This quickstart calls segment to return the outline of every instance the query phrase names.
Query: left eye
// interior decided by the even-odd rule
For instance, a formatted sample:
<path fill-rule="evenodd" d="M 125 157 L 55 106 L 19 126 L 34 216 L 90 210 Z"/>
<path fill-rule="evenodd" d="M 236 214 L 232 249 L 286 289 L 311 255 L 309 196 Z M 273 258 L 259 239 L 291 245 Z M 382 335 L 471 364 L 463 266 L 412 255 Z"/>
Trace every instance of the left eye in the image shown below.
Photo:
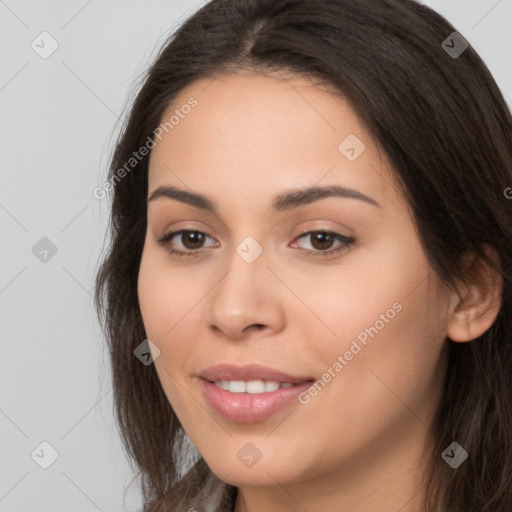
<path fill-rule="evenodd" d="M 194 256 L 202 250 L 202 245 L 206 238 L 214 239 L 203 232 L 195 230 L 180 230 L 165 234 L 156 240 L 160 245 L 165 246 L 169 253 L 178 256 Z M 313 249 L 304 249 L 305 252 L 315 257 L 325 257 L 341 252 L 355 242 L 354 238 L 345 236 L 335 232 L 322 230 L 305 232 L 294 240 L 299 240 L 303 238 L 310 237 L 312 243 Z M 181 237 L 182 250 L 171 247 L 171 242 L 176 237 Z M 335 241 L 340 243 L 340 247 L 333 249 L 331 247 Z M 291 246 L 296 246 L 295 241 Z"/>
<path fill-rule="evenodd" d="M 296 239 L 299 239 L 309 237 L 314 250 L 306 249 L 306 252 L 315 256 L 325 257 L 339 252 L 347 248 L 356 241 L 354 238 L 345 236 L 335 232 L 319 230 L 317 231 L 310 231 L 303 234 Z M 340 243 L 340 247 L 332 249 L 332 244 L 337 241 Z"/>

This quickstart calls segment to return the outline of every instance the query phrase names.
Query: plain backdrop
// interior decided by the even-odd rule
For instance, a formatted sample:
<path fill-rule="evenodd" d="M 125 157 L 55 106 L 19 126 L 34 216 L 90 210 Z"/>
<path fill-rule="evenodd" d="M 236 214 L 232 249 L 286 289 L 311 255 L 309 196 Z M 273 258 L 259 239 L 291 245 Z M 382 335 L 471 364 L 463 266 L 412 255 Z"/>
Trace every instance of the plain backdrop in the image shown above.
<path fill-rule="evenodd" d="M 107 1 L 103 0 L 34 1 L 0 0 L 0 148 L 1 160 L 0 217 L 2 233 L 2 262 L 0 269 L 1 346 L 0 459 L 0 511 L 21 512 L 140 511 L 137 485 L 129 485 L 133 476 L 124 454 L 113 419 L 110 371 L 103 340 L 93 308 L 92 285 L 108 219 L 109 199 L 97 200 L 92 190 L 103 182 L 118 120 L 129 100 L 137 80 L 163 41 L 204 2 L 196 0 Z M 483 58 L 512 107 L 512 0 L 432 0 L 424 2 L 448 18 Z"/>

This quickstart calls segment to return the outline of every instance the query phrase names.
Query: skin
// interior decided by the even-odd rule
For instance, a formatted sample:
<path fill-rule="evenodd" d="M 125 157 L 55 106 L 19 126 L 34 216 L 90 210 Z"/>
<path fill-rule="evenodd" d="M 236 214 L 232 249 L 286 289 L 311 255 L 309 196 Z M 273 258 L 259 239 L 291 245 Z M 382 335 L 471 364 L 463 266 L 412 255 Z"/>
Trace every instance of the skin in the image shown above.
<path fill-rule="evenodd" d="M 167 119 L 192 96 L 199 102 L 151 151 L 148 196 L 158 185 L 170 185 L 206 195 L 219 206 L 216 214 L 164 197 L 148 204 L 148 228 L 139 272 L 138 293 L 146 334 L 161 351 L 154 363 L 165 393 L 188 435 L 215 475 L 239 488 L 235 511 L 264 511 L 418 512 L 423 483 L 427 427 L 435 414 L 446 372 L 448 338 L 459 343 L 473 339 L 490 328 L 500 308 L 500 286 L 477 282 L 468 284 L 461 299 L 446 287 L 430 267 L 415 230 L 412 217 L 395 182 L 390 165 L 346 100 L 303 78 L 282 79 L 245 73 L 198 81 L 180 93 L 161 119 Z M 212 409 L 200 389 L 197 374 L 215 363 L 261 363 L 292 374 L 320 379 L 366 327 L 373 326 L 397 301 L 403 307 L 306 406 L 294 402 L 263 422 L 243 424 L 226 420 Z M 298 187 L 333 184 L 353 188 L 375 199 L 380 207 L 352 198 L 329 197 L 284 213 L 269 210 L 274 195 Z M 323 229 L 354 237 L 357 242 L 326 260 L 306 253 L 343 247 L 337 240 L 324 247 L 311 236 L 298 237 L 306 231 Z M 350 162 L 337 147 L 349 134 L 355 134 L 367 146 L 357 159 Z M 168 232 L 187 228 L 208 234 L 202 246 L 178 234 L 165 248 L 155 240 Z M 237 254 L 236 247 L 249 235 L 264 249 L 261 255 L 250 265 Z M 250 469 L 237 458 L 237 452 L 250 441 L 263 455 Z M 167 248 L 190 252 L 199 247 L 199 255 L 181 258 L 169 253 Z"/>

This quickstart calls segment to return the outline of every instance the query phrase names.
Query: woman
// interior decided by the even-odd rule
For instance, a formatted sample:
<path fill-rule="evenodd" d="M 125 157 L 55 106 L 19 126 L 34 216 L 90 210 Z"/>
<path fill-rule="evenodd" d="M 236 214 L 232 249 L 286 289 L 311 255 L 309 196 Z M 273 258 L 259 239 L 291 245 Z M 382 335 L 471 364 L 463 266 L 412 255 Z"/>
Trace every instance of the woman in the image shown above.
<path fill-rule="evenodd" d="M 213 0 L 188 19 L 162 48 L 134 102 L 112 158 L 109 177 L 113 192 L 110 247 L 96 278 L 96 305 L 109 342 L 117 416 L 128 452 L 140 472 L 146 511 L 228 510 L 238 512 L 292 510 L 468 512 L 512 511 L 512 344 L 511 340 L 512 210 L 512 119 L 501 93 L 484 63 L 453 26 L 431 9 L 409 0 Z"/>

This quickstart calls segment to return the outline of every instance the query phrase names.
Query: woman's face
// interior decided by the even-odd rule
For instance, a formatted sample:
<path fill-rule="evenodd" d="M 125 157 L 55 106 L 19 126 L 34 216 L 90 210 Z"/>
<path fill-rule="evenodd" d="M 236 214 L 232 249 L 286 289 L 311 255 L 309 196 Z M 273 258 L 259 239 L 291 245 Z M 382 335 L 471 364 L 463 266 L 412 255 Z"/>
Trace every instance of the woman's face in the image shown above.
<path fill-rule="evenodd" d="M 206 197 L 214 209 L 202 208 L 200 202 L 180 200 L 164 192 L 148 203 L 148 225 L 138 281 L 138 292 L 146 334 L 160 352 L 154 363 L 164 390 L 186 433 L 216 475 L 236 486 L 277 486 L 321 478 L 326 482 L 363 473 L 370 478 L 382 461 L 392 459 L 400 472 L 416 472 L 428 425 L 440 397 L 446 366 L 445 340 L 449 306 L 449 293 L 434 274 L 421 247 L 410 213 L 394 181 L 388 161 L 380 154 L 364 126 L 345 101 L 303 79 L 284 81 L 271 77 L 232 75 L 217 80 L 199 80 L 182 92 L 161 120 L 170 121 L 151 153 L 148 198 L 158 187 L 170 187 Z M 277 385 L 256 380 L 285 382 L 295 380 L 265 372 L 243 373 L 245 365 L 258 364 L 297 378 L 295 385 L 273 390 Z M 336 186 L 352 192 L 339 195 L 291 193 L 307 188 Z M 231 374 L 203 374 L 209 368 L 222 364 L 236 367 Z M 190 232 L 176 235 L 161 246 L 157 239 L 182 229 Z M 232 381 L 226 391 L 209 380 Z"/>

